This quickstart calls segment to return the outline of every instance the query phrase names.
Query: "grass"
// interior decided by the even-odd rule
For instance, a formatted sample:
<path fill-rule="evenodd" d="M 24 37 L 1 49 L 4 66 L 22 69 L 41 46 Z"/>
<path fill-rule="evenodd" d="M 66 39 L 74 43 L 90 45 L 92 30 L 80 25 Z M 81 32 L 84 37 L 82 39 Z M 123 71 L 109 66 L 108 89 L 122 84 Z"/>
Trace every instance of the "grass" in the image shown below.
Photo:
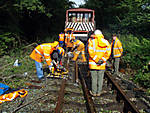
<path fill-rule="evenodd" d="M 28 47 L 23 49 L 20 49 L 22 48 L 15 50 L 11 51 L 11 54 L 9 55 L 4 56 L 1 58 L 0 59 L 0 75 L 2 79 L 1 78 L 1 82 L 8 85 L 9 87 L 14 88 L 23 87 L 25 86 L 25 82 L 30 78 L 32 78 L 33 75 L 35 75 L 34 71 L 35 69 L 34 62 L 29 56 L 32 51 L 33 47 L 31 46 Z M 21 65 L 17 67 L 13 65 L 16 59 L 18 59 L 21 64 Z M 27 73 L 27 76 L 24 75 L 24 73 Z M 17 52 L 14 52 L 15 51 Z"/>

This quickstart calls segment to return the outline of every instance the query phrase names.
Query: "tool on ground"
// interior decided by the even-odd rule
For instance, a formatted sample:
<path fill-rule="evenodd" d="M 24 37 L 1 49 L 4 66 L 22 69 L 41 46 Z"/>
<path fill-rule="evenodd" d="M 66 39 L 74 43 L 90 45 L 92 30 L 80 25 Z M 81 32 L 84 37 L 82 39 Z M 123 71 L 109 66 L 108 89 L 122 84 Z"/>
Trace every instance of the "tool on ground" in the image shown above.
<path fill-rule="evenodd" d="M 62 66 L 58 64 L 53 60 L 52 62 L 53 62 L 56 67 L 54 70 L 54 67 L 53 67 L 51 72 L 47 75 L 48 79 L 49 77 L 56 78 L 63 78 L 68 77 L 68 70 L 65 70 L 67 69 Z"/>
<path fill-rule="evenodd" d="M 68 52 L 67 54 L 69 58 L 73 58 L 74 56 L 72 52 Z"/>

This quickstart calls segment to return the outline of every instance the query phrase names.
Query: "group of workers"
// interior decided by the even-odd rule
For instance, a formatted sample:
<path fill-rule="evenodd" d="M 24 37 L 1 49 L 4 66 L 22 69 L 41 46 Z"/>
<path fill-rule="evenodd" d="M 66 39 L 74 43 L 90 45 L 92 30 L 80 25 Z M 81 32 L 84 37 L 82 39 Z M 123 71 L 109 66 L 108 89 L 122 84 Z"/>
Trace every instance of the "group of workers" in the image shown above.
<path fill-rule="evenodd" d="M 100 30 L 96 30 L 95 29 L 94 34 L 92 34 L 88 41 L 88 45 L 89 61 L 89 67 L 91 75 L 91 79 L 92 83 L 90 93 L 93 96 L 100 96 L 102 92 L 103 80 L 104 74 L 106 67 L 106 62 L 109 58 L 111 56 L 114 61 L 113 64 L 114 69 L 113 74 L 114 75 L 118 75 L 119 65 L 119 61 L 121 56 L 123 52 L 123 50 L 122 45 L 120 41 L 115 34 L 114 36 L 113 34 L 113 38 L 111 44 L 105 39 L 104 40 L 104 36 Z"/>
<path fill-rule="evenodd" d="M 35 62 L 35 63 L 37 74 L 38 79 L 43 81 L 45 78 L 43 72 L 42 63 L 44 60 L 45 59 L 50 71 L 51 72 L 55 72 L 53 71 L 57 69 L 56 68 L 62 69 L 63 68 L 61 58 L 62 60 L 63 55 L 73 56 L 72 57 L 72 61 L 76 61 L 81 51 L 82 55 L 82 59 L 81 62 L 86 62 L 85 53 L 85 48 L 84 43 L 79 40 L 76 39 L 73 35 L 73 29 L 71 28 L 67 28 L 64 33 L 60 33 L 59 36 L 59 41 L 55 41 L 52 43 L 44 43 L 39 45 L 34 49 L 30 55 L 30 56 Z"/>
<path fill-rule="evenodd" d="M 113 74 L 116 75 L 118 74 L 119 66 L 119 61 L 123 51 L 122 45 L 120 41 L 115 34 L 113 36 L 111 44 L 104 38 L 104 36 L 101 31 L 101 30 L 96 29 L 90 36 L 88 40 L 88 44 L 87 47 L 89 56 L 88 60 L 89 68 L 91 75 L 91 81 L 92 81 L 90 93 L 93 96 L 100 96 L 102 91 L 103 81 L 104 74 L 106 67 L 106 63 L 107 61 L 110 57 L 111 56 L 113 60 L 113 64 L 114 70 Z M 37 75 L 39 79 L 40 80 L 44 78 L 42 66 L 42 64 L 41 62 L 45 59 L 49 67 L 49 70 L 52 71 L 52 68 L 55 64 L 55 68 L 56 67 L 62 66 L 61 59 L 63 55 L 67 55 L 70 56 L 69 53 L 72 53 L 72 61 L 76 61 L 80 53 L 82 53 L 82 58 L 81 62 L 86 62 L 85 51 L 85 46 L 83 42 L 78 39 L 77 40 L 73 34 L 73 29 L 71 28 L 67 28 L 64 33 L 60 33 L 59 36 L 59 42 L 57 41 L 52 42 L 54 43 L 45 43 L 37 46 L 33 51 L 30 56 L 35 62 L 37 73 Z"/>

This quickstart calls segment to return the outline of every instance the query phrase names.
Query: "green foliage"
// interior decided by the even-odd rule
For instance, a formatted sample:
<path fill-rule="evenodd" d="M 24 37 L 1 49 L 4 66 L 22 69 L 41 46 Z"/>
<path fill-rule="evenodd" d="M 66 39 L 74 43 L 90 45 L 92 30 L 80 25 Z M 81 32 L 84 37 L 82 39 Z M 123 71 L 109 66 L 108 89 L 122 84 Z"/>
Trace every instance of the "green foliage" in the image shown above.
<path fill-rule="evenodd" d="M 19 48 L 16 52 L 16 49 L 14 49 L 12 53 L 8 56 L 6 56 L 6 55 L 1 58 L 0 59 L 0 65 L 4 65 L 1 67 L 0 68 L 0 75 L 1 77 L 5 77 L 8 78 L 1 82 L 5 82 L 5 84 L 6 84 L 12 88 L 16 88 L 25 87 L 25 83 L 28 79 L 34 77 L 32 76 L 36 76 L 35 72 L 34 74 L 35 66 L 34 68 L 35 63 L 34 62 L 29 56 L 31 54 L 32 50 L 31 46 L 27 47 L 22 48 Z M 14 63 L 17 58 L 21 64 L 20 66 L 16 67 L 13 66 Z M 14 76 L 13 78 L 9 79 L 10 76 Z M 25 71 L 27 74 L 27 76 L 24 75 Z"/>
<path fill-rule="evenodd" d="M 17 43 L 16 41 L 15 43 L 15 37 L 13 37 L 11 33 L 7 32 L 5 33 L 0 35 L 0 46 L 1 44 L 0 49 L 0 55 L 3 55 L 7 53 L 9 49 L 14 47 Z"/>
<path fill-rule="evenodd" d="M 150 73 L 145 73 L 139 72 L 141 73 L 136 74 L 134 78 L 134 81 L 142 86 L 146 88 L 150 88 Z"/>
<path fill-rule="evenodd" d="M 51 18 L 52 14 L 48 12 L 46 12 L 46 8 L 42 2 L 40 1 L 42 0 L 20 0 L 22 1 L 17 1 L 17 3 L 13 5 L 17 8 L 19 8 L 19 10 L 24 11 L 25 9 L 29 11 L 38 11 L 40 13 L 46 14 L 49 18 L 50 16 Z"/>
<path fill-rule="evenodd" d="M 141 69 L 142 68 L 150 61 L 150 58 L 149 53 L 150 49 L 149 44 L 150 46 L 150 40 L 146 39 L 142 37 L 138 38 L 130 34 L 131 35 L 122 35 L 120 38 L 123 44 L 124 52 L 124 56 L 123 58 L 126 64 L 130 64 L 131 68 Z"/>
<path fill-rule="evenodd" d="M 133 79 L 131 79 L 138 83 L 142 86 L 146 88 L 150 88 L 150 73 L 148 67 L 148 62 L 150 61 L 150 57 L 149 53 L 150 49 L 150 40 L 146 39 L 142 37 L 138 38 L 130 34 L 131 35 L 121 35 L 121 37 L 120 38 L 123 45 L 124 52 L 123 55 L 123 60 L 125 64 L 129 64 L 131 68 L 137 71 L 137 72 Z"/>
<path fill-rule="evenodd" d="M 101 29 L 105 27 L 106 29 L 106 27 L 114 31 L 114 32 L 121 31 L 126 31 L 135 34 L 142 35 L 147 38 L 149 38 L 150 34 L 149 30 L 150 28 L 150 13 L 149 15 L 150 9 L 150 1 L 148 0 L 122 0 L 108 0 L 110 1 L 102 0 L 85 0 L 86 4 L 82 7 L 89 8 L 91 8 L 95 10 L 96 24 L 97 28 L 101 28 Z"/>
<path fill-rule="evenodd" d="M 75 3 L 68 1 L 70 0 L 49 0 L 51 1 L 45 0 L 18 0 L 7 1 L 5 0 L 1 0 L 0 3 L 0 29 L 1 27 L 0 32 L 10 32 L 18 34 L 21 39 L 22 41 L 22 39 L 29 42 L 37 41 L 38 39 L 42 40 L 45 37 L 49 37 L 47 36 L 53 35 L 62 31 L 63 31 L 65 22 L 65 14 L 67 9 L 73 7 L 73 4 Z"/>

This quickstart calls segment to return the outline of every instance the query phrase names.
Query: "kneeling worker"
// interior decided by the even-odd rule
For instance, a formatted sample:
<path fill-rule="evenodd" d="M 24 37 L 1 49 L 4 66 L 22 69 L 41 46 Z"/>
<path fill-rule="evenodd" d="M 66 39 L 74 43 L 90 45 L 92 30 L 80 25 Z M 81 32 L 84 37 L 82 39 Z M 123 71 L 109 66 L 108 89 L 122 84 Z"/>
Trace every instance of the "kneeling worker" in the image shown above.
<path fill-rule="evenodd" d="M 62 69 L 63 68 L 62 64 L 62 60 L 61 62 L 63 55 L 64 57 L 65 52 L 63 48 L 62 47 L 58 47 L 56 50 L 55 49 L 51 55 L 51 57 L 53 64 L 54 70 L 51 70 L 52 72 L 58 69 Z"/>
<path fill-rule="evenodd" d="M 30 55 L 30 56 L 35 62 L 35 63 L 37 74 L 38 79 L 41 80 L 44 78 L 42 66 L 42 63 L 41 62 L 45 60 L 43 59 L 45 59 L 48 66 L 49 66 L 49 70 L 51 71 L 52 70 L 52 66 L 53 66 L 52 60 L 50 55 L 52 54 L 54 50 L 57 50 L 59 46 L 59 42 L 57 41 L 52 42 L 54 43 L 44 43 L 40 45 L 39 45 L 34 49 Z"/>
<path fill-rule="evenodd" d="M 86 62 L 85 51 L 85 47 L 84 43 L 79 40 L 78 40 L 74 38 L 72 39 L 71 40 L 72 44 L 73 42 L 73 47 L 71 51 L 73 51 L 74 58 L 73 56 L 72 61 L 76 61 L 81 51 L 82 55 L 82 59 L 81 62 Z"/>

